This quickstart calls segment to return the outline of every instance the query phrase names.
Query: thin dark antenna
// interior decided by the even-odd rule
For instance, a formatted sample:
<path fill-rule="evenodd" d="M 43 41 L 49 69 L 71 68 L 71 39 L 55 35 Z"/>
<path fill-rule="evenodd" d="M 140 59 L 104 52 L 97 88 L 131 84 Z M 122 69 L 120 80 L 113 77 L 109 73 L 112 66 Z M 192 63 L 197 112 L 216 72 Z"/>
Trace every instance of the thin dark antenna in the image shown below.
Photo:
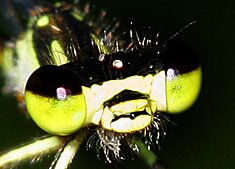
<path fill-rule="evenodd" d="M 170 41 L 180 34 L 186 29 L 187 29 L 191 26 L 197 22 L 195 21 L 194 21 L 190 22 L 190 23 L 186 25 L 174 34 L 168 39 L 166 43 L 164 43 L 164 45 L 162 46 L 164 46 Z"/>

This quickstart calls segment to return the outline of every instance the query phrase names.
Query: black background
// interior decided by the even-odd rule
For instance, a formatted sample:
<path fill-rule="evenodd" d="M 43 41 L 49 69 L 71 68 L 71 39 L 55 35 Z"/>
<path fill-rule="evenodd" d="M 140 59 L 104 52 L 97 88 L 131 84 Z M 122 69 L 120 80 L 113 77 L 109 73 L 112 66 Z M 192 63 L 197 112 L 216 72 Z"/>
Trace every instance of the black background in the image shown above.
<path fill-rule="evenodd" d="M 136 0 L 128 0 L 130 1 L 118 0 L 109 1 L 101 0 L 97 1 L 93 0 L 93 4 L 99 9 L 105 9 L 109 12 L 111 16 L 117 16 L 127 28 L 130 21 L 134 21 L 141 31 L 142 27 L 152 26 L 157 32 L 160 30 L 164 38 L 169 37 L 178 31 L 183 27 L 193 21 L 198 22 L 175 38 L 189 45 L 198 55 L 201 61 L 203 70 L 203 83 L 201 93 L 196 103 L 187 111 L 181 114 L 170 117 L 178 125 L 174 126 L 170 125 L 168 129 L 167 136 L 162 146 L 160 157 L 170 169 L 230 169 L 234 168 L 235 162 L 234 115 L 234 72 L 235 42 L 234 1 L 230 0 L 225 1 L 185 0 L 172 1 L 148 0 L 144 1 Z M 34 138 L 45 134 L 29 119 L 25 118 L 24 114 L 19 111 L 14 97 L 2 95 L 0 109 L 0 151 L 19 145 Z M 72 168 L 115 168 L 110 166 L 106 166 L 100 161 L 96 160 L 94 153 L 88 153 L 82 149 L 71 167 Z M 18 168 L 48 168 L 52 158 L 46 158 L 37 164 L 30 164 L 29 162 Z M 129 162 L 128 164 L 124 164 L 125 168 L 141 168 L 139 165 L 135 166 L 135 162 Z"/>

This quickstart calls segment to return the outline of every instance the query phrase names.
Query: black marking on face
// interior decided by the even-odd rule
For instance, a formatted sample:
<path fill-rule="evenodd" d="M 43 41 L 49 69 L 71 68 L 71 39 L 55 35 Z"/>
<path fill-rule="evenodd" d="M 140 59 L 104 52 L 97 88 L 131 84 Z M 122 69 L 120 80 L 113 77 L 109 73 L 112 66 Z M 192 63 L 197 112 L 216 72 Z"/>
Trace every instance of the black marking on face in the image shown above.
<path fill-rule="evenodd" d="M 150 115 L 145 111 L 136 111 L 138 112 L 134 112 L 130 113 L 117 116 L 114 116 L 114 119 L 111 121 L 114 122 L 122 118 L 131 118 L 129 119 L 133 120 L 137 117 L 141 115 Z"/>
<path fill-rule="evenodd" d="M 67 68 L 74 72 L 82 79 L 84 85 L 88 87 L 92 86 L 94 84 L 102 84 L 103 82 L 111 80 L 124 79 L 131 76 L 137 75 L 141 76 L 145 76 L 149 74 L 156 74 L 162 70 L 162 62 L 158 53 L 159 51 L 158 49 L 150 48 L 145 49 L 141 49 L 133 51 L 127 53 L 121 52 L 114 53 L 110 55 L 106 54 L 107 55 L 103 54 L 104 59 L 100 60 L 97 56 L 97 59 L 88 59 L 83 62 L 71 62 L 66 64 L 62 66 Z M 118 61 L 123 64 L 122 67 L 118 67 L 114 66 L 114 61 Z"/>
<path fill-rule="evenodd" d="M 143 94 L 139 92 L 128 90 L 123 90 L 123 91 L 114 96 L 110 99 L 105 102 L 104 101 L 104 105 L 103 103 L 104 107 L 109 106 L 107 107 L 111 107 L 116 104 L 127 101 L 131 100 L 142 99 L 148 99 L 148 96 L 145 94 Z"/>

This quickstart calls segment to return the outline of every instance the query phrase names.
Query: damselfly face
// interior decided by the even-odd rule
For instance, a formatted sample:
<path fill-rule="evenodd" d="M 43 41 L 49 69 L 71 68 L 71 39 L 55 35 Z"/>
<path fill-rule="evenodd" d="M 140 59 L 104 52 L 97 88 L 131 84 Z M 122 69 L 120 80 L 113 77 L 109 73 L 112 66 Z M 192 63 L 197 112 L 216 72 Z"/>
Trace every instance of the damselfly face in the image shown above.
<path fill-rule="evenodd" d="M 40 128 L 52 135 L 51 137 L 43 138 L 25 146 L 16 149 L 0 156 L 0 166 L 9 167 L 16 161 L 21 161 L 55 151 L 58 151 L 50 168 L 67 168 L 83 141 L 87 142 L 87 147 L 96 149 L 98 158 L 104 158 L 108 162 L 123 160 L 128 154 L 139 153 L 141 147 L 146 146 L 146 150 L 156 147 L 161 136 L 165 134 L 165 124 L 167 120 L 165 113 L 175 113 L 183 111 L 192 105 L 199 93 L 201 80 L 201 69 L 199 61 L 192 50 L 183 44 L 172 40 L 161 44 L 158 40 L 158 36 L 139 36 L 132 22 L 129 32 L 121 33 L 119 26 L 119 21 L 107 22 L 105 18 L 106 12 L 102 11 L 97 17 L 90 13 L 89 3 L 84 5 L 63 3 L 57 3 L 53 5 L 48 3 L 38 4 L 31 4 L 26 13 L 29 17 L 27 29 L 17 34 L 16 39 L 4 44 L 2 67 L 7 79 L 6 88 L 17 92 L 18 98 L 23 98 L 21 102 L 32 119 Z M 123 151 L 127 146 L 129 150 L 127 154 Z M 5 1 L 4 5 L 9 4 Z M 13 10 L 9 11 L 12 15 Z"/>

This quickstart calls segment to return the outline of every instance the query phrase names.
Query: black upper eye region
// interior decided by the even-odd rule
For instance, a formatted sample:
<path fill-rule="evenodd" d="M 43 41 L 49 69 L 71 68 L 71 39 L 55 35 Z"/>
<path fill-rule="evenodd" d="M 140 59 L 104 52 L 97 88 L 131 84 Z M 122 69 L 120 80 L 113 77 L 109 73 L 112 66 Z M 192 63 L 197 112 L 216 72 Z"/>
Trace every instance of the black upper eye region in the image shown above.
<path fill-rule="evenodd" d="M 68 94 L 70 95 L 74 95 L 79 94 L 82 92 L 81 83 L 78 77 L 72 72 L 63 67 L 51 65 L 46 65 L 39 68 L 35 71 L 33 73 L 28 80 L 26 86 L 26 91 L 30 91 L 41 96 L 50 97 L 56 97 L 59 99 L 63 99 L 62 97 Z"/>
<path fill-rule="evenodd" d="M 166 44 L 165 48 L 162 53 L 163 67 L 163 69 L 167 71 L 167 70 L 171 69 L 175 71 L 175 73 L 182 74 L 184 74 L 192 71 L 195 70 L 199 67 L 200 67 L 200 63 L 199 59 L 194 51 L 188 46 L 181 42 L 174 40 L 172 40 Z"/>

